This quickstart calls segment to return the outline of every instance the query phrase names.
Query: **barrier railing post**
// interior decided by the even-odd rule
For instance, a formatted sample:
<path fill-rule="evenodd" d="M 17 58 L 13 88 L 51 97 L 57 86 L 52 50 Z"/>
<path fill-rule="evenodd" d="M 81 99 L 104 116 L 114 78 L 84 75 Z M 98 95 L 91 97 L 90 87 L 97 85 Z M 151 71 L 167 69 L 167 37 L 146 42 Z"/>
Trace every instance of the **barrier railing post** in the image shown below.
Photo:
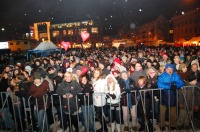
<path fill-rule="evenodd" d="M 187 114 L 191 124 L 192 130 L 194 132 L 194 130 L 195 132 L 194 127 L 191 116 L 190 115 L 187 101 L 184 93 L 182 89 L 183 98 L 185 103 Z"/>
<path fill-rule="evenodd" d="M 53 97 L 54 99 L 53 95 L 50 96 L 51 100 L 51 105 L 52 109 L 53 123 L 55 124 L 56 123 L 55 118 L 54 106 L 54 102 Z M 54 125 L 53 130 L 54 131 L 56 131 L 55 125 Z"/>

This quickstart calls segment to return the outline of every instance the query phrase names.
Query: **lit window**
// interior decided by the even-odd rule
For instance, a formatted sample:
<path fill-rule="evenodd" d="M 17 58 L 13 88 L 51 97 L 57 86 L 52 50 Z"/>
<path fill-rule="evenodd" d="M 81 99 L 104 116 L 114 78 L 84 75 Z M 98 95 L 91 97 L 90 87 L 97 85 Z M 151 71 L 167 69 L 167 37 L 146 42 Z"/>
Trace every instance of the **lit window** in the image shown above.
<path fill-rule="evenodd" d="M 82 22 L 83 25 L 86 26 L 88 25 L 88 21 L 86 21 Z"/>
<path fill-rule="evenodd" d="M 169 33 L 172 34 L 173 34 L 173 30 L 169 30 Z"/>
<path fill-rule="evenodd" d="M 97 27 L 93 27 L 92 29 L 91 27 L 91 31 L 93 34 L 97 34 L 98 32 L 98 28 Z"/>
<path fill-rule="evenodd" d="M 59 31 L 53 31 L 53 37 L 55 37 L 59 35 Z"/>
<path fill-rule="evenodd" d="M 73 30 L 71 29 L 69 30 L 68 31 L 68 35 L 73 35 Z"/>
<path fill-rule="evenodd" d="M 80 22 L 76 22 L 78 23 L 75 23 L 75 26 L 80 26 Z"/>
<path fill-rule="evenodd" d="M 72 27 L 72 23 L 68 23 L 70 24 L 67 24 L 67 27 Z"/>
<path fill-rule="evenodd" d="M 66 30 L 63 30 L 63 35 L 66 35 L 67 34 Z"/>
<path fill-rule="evenodd" d="M 83 31 L 87 32 L 87 28 L 82 28 L 81 31 L 82 31 L 85 32 Z"/>
<path fill-rule="evenodd" d="M 93 21 L 89 21 L 89 25 L 93 25 Z"/>

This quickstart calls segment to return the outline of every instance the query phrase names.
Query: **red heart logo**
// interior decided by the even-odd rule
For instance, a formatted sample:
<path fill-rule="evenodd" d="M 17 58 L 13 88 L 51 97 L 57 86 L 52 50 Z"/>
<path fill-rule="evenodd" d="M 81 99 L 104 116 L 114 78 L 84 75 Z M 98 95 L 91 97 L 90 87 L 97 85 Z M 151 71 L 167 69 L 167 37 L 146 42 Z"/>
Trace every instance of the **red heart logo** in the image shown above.
<path fill-rule="evenodd" d="M 89 38 L 90 34 L 85 31 L 82 31 L 81 33 L 81 37 L 83 41 L 83 42 Z"/>
<path fill-rule="evenodd" d="M 69 48 L 70 42 L 61 41 L 63 42 L 61 42 L 63 49 L 64 47 L 65 51 Z"/>

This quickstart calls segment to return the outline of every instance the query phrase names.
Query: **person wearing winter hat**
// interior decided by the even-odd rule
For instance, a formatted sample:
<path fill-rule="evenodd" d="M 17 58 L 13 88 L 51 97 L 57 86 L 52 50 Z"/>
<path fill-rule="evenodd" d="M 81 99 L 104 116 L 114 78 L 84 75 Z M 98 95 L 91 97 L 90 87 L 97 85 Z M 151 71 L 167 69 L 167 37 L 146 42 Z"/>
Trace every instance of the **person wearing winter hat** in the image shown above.
<path fill-rule="evenodd" d="M 114 64 L 111 70 L 112 72 L 116 70 L 115 67 L 117 66 L 118 67 L 120 72 L 127 71 L 125 67 L 121 65 L 121 62 L 119 58 L 115 58 L 114 60 Z"/>
<path fill-rule="evenodd" d="M 180 107 L 179 114 L 178 123 L 178 127 L 182 127 L 183 129 L 183 127 L 188 128 L 190 125 L 190 121 L 188 117 L 187 115 L 186 117 L 187 113 L 189 113 L 191 117 L 194 109 L 194 112 L 197 112 L 199 109 L 199 104 L 200 100 L 199 95 L 200 94 L 198 89 L 194 87 L 198 86 L 197 85 L 197 77 L 193 75 L 188 77 L 188 80 L 186 84 L 187 87 L 183 88 L 184 89 L 179 90 L 179 109 Z M 186 108 L 184 99 L 185 97 L 185 99 L 188 103 L 188 107 L 189 112 L 184 108 Z M 193 105 L 192 107 L 193 103 L 189 103 L 190 102 L 194 102 L 194 107 Z M 183 95 L 188 95 L 184 97 Z"/>
<path fill-rule="evenodd" d="M 115 130 L 115 125 L 116 127 L 118 132 L 120 132 L 120 106 L 118 105 L 120 100 L 120 88 L 118 83 L 116 79 L 113 74 L 108 74 L 110 75 L 107 75 L 105 79 L 105 83 L 107 98 L 107 104 L 109 108 L 108 108 L 111 113 L 110 115 L 109 113 L 109 117 L 111 124 L 111 131 L 114 132 Z M 116 122 L 116 126 L 115 124 Z"/>
<path fill-rule="evenodd" d="M 161 101 L 160 112 L 160 118 L 161 130 L 163 130 L 165 126 L 165 118 L 166 108 L 169 107 L 170 107 L 170 124 L 171 130 L 175 129 L 176 121 L 176 89 L 180 89 L 184 84 L 184 83 L 180 77 L 175 71 L 174 73 L 174 65 L 170 64 L 166 64 L 165 68 L 164 73 L 161 74 L 158 78 L 157 84 L 159 89 L 165 89 L 161 91 L 162 96 L 161 97 L 162 103 Z"/>
<path fill-rule="evenodd" d="M 114 60 L 114 64 L 117 65 L 121 65 L 121 62 L 119 58 L 115 58 Z"/>
<path fill-rule="evenodd" d="M 43 101 L 43 98 L 49 91 L 50 90 L 48 81 L 43 79 L 41 76 L 40 72 L 35 72 L 33 73 L 34 83 L 33 82 L 31 86 L 30 85 L 29 96 L 34 96 L 32 97 L 37 98 L 38 108 L 39 122 L 38 120 L 40 130 L 43 131 L 47 131 L 47 126 L 48 128 L 47 121 L 47 116 L 45 112 L 45 109 L 48 109 L 49 105 L 49 103 L 47 103 L 46 107 Z"/>
<path fill-rule="evenodd" d="M 162 54 L 162 60 L 158 63 L 161 65 L 166 65 L 167 64 L 169 59 L 167 54 L 165 53 Z"/>
<path fill-rule="evenodd" d="M 32 69 L 28 64 L 26 67 L 25 65 L 25 72 L 26 70 L 29 74 L 30 77 Z"/>
<path fill-rule="evenodd" d="M 66 71 L 70 66 L 70 60 L 68 59 L 64 59 L 62 65 L 61 69 L 64 74 Z"/>
<path fill-rule="evenodd" d="M 79 80 L 82 74 L 82 66 L 80 65 L 75 66 L 77 67 L 70 69 L 72 68 L 69 69 L 68 67 L 67 72 L 73 73 L 72 74 L 73 76 L 73 80 L 77 80 L 75 81 L 79 82 Z M 71 72 L 71 71 L 72 71 L 73 72 Z"/>

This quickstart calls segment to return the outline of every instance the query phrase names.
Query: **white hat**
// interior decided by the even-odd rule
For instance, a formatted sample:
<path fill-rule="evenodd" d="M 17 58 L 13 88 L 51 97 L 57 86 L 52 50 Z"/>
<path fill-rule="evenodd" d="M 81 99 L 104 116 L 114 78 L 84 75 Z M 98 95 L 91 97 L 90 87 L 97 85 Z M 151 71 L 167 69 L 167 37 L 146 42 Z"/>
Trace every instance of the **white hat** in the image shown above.
<path fill-rule="evenodd" d="M 26 70 L 29 74 L 30 76 L 31 74 L 32 68 L 30 66 L 26 66 L 25 68 L 25 72 Z"/>

